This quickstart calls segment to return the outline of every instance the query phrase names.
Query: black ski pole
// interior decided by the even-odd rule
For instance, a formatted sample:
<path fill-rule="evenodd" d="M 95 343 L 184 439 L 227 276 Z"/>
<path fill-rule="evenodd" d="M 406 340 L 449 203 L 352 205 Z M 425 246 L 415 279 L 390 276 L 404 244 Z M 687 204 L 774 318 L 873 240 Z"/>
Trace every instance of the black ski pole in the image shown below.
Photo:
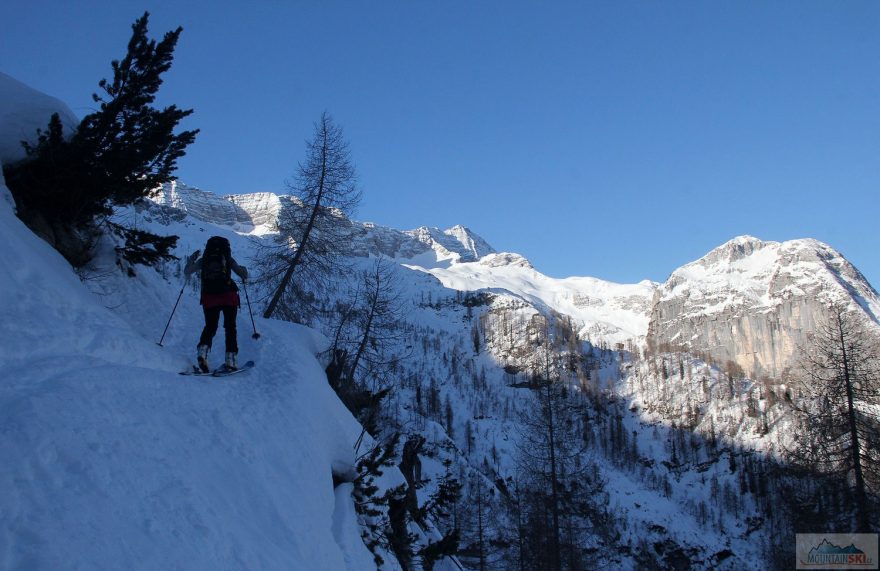
<path fill-rule="evenodd" d="M 253 339 L 259 339 L 261 334 L 257 333 L 254 320 L 246 285 L 246 281 L 242 280 L 242 284 L 244 289 L 249 311 L 249 314 L 251 319 L 254 332 L 252 336 Z"/>
<path fill-rule="evenodd" d="M 162 343 L 169 327 L 174 314 L 187 284 L 185 282 L 181 289 L 176 302 L 175 303 L 172 311 L 168 321 L 158 344 L 161 348 L 163 346 Z"/>

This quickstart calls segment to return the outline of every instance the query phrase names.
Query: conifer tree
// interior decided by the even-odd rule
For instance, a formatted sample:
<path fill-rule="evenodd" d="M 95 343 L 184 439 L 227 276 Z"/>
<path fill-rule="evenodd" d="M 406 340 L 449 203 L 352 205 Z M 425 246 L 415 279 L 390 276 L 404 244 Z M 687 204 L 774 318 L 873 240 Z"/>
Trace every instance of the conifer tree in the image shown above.
<path fill-rule="evenodd" d="M 356 466 L 357 475 L 353 482 L 354 486 L 353 495 L 356 510 L 364 525 L 361 531 L 363 542 L 373 554 L 377 568 L 385 564 L 380 552 L 393 550 L 393 536 L 390 506 L 403 493 L 402 486 L 389 489 L 383 494 L 379 495 L 380 487 L 376 480 L 382 477 L 386 469 L 394 465 L 396 448 L 399 441 L 399 434 L 393 434 L 386 444 L 378 443 L 369 451 L 358 459 Z"/>
<path fill-rule="evenodd" d="M 148 15 L 146 11 L 133 25 L 126 57 L 112 62 L 113 80 L 100 80 L 101 95 L 93 94 L 94 101 L 100 104 L 99 110 L 86 116 L 68 141 L 64 138 L 58 114 L 51 117 L 47 133 L 39 133 L 37 145 L 25 144 L 26 158 L 18 163 L 4 167 L 4 175 L 16 201 L 19 216 L 56 246 L 74 265 L 81 266 L 91 258 L 90 250 L 99 234 L 99 222 L 111 213 L 114 206 L 131 204 L 144 197 L 159 185 L 170 180 L 178 159 L 184 155 L 186 147 L 194 141 L 198 130 L 174 132 L 180 121 L 193 112 L 173 105 L 160 110 L 152 107 L 164 73 L 171 68 L 174 50 L 182 28 L 166 33 L 160 43 L 147 38 Z"/>

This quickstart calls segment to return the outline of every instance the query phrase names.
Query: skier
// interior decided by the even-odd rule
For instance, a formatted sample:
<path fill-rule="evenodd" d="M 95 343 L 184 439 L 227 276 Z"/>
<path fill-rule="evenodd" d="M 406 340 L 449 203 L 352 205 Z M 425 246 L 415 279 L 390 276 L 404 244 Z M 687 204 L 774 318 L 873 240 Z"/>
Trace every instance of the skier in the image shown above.
<path fill-rule="evenodd" d="M 236 325 L 236 316 L 240 301 L 237 286 L 230 275 L 233 270 L 245 283 L 248 276 L 247 268 L 239 265 L 232 257 L 230 243 L 225 237 L 213 236 L 207 242 L 204 255 L 199 260 L 200 250 L 195 251 L 187 260 L 184 270 L 187 280 L 194 271 L 200 271 L 201 281 L 201 295 L 200 302 L 203 307 L 205 322 L 197 347 L 197 358 L 199 368 L 206 373 L 210 371 L 207 358 L 218 327 L 220 314 L 224 316 L 225 344 L 225 369 L 230 370 L 237 370 L 236 358 L 238 351 Z"/>

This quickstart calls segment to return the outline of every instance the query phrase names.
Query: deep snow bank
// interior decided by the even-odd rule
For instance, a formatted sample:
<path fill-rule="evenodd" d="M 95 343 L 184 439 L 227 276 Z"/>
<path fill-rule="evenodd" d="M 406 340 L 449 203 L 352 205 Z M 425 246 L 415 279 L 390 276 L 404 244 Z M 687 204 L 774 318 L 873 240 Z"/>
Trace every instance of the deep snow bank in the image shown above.
<path fill-rule="evenodd" d="M 22 140 L 35 140 L 37 129 L 46 130 L 52 114 L 57 112 L 66 128 L 72 130 L 79 122 L 69 107 L 57 99 L 39 92 L 5 74 L 0 71 L 0 163 L 13 161 L 24 157 L 24 151 L 21 145 Z"/>

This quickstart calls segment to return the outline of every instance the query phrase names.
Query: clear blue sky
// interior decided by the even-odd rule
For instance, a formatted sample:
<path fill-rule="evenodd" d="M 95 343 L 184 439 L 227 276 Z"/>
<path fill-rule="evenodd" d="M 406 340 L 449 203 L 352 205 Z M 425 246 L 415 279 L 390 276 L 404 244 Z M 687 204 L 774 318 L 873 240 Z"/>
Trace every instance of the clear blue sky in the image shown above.
<path fill-rule="evenodd" d="M 7 2 L 0 19 L 0 70 L 67 102 L 80 117 L 89 111 L 98 80 L 111 75 L 110 60 L 123 57 L 132 22 L 147 8 L 151 13 L 150 32 L 155 38 L 179 25 L 184 26 L 173 69 L 167 74 L 161 101 L 196 110 L 185 126 L 203 131 L 180 164 L 179 179 L 219 194 L 280 190 L 294 172 L 314 122 L 326 108 L 346 130 L 365 196 L 356 218 L 402 229 L 465 224 L 500 250 L 520 252 L 551 276 L 586 275 L 621 282 L 665 279 L 671 271 L 737 235 L 751 234 L 769 241 L 813 236 L 837 248 L 880 288 L 878 223 L 880 200 L 880 2 L 745 1 L 741 2 L 378 2 L 293 1 L 289 2 Z"/>

